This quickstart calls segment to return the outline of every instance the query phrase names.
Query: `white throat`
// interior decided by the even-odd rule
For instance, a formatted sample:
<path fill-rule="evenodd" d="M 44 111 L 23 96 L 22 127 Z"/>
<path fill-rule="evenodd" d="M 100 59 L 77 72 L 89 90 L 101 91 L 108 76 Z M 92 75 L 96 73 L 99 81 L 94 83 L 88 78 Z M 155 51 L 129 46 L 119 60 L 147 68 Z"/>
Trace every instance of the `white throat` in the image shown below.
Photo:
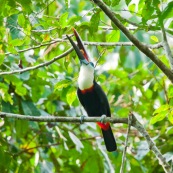
<path fill-rule="evenodd" d="M 88 65 L 82 64 L 80 68 L 80 70 L 78 80 L 78 85 L 80 90 L 84 90 L 89 88 L 92 87 L 94 79 L 94 67 L 92 67 L 89 63 Z"/>

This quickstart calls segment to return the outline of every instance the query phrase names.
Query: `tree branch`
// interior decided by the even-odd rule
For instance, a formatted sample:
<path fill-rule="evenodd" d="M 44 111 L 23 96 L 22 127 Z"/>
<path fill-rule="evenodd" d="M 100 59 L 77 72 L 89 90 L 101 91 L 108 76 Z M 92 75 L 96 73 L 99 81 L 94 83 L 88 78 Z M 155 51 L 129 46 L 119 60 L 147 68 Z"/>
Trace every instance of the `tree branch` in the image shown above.
<path fill-rule="evenodd" d="M 104 30 L 114 30 L 114 28 L 110 26 L 100 26 L 98 27 Z M 136 27 L 127 27 L 128 30 L 132 30 L 133 31 L 139 29 Z"/>
<path fill-rule="evenodd" d="M 160 152 L 156 145 L 151 138 L 145 129 L 136 118 L 132 113 L 132 118 L 133 118 L 132 122 L 132 126 L 136 128 L 143 136 L 146 140 L 148 144 L 149 148 L 155 155 L 159 162 L 159 163 L 163 168 L 166 173 L 172 173 L 171 167 L 170 166 L 166 161 L 166 160 Z"/>
<path fill-rule="evenodd" d="M 31 30 L 31 32 L 42 32 L 40 33 L 51 32 L 53 30 L 57 30 L 58 28 L 59 27 L 56 27 L 52 28 L 45 29 L 35 30 Z"/>
<path fill-rule="evenodd" d="M 171 70 L 159 59 L 158 58 L 153 52 L 149 50 L 147 46 L 141 43 L 137 38 L 132 35 L 126 27 L 122 24 L 111 10 L 109 7 L 107 7 L 105 3 L 100 0 L 93 0 L 95 4 L 101 8 L 102 10 L 110 19 L 126 36 L 137 48 L 152 60 L 162 71 L 170 80 L 173 84 L 173 74 Z"/>
<path fill-rule="evenodd" d="M 92 42 L 84 41 L 82 42 L 86 45 L 99 46 L 134 46 L 134 44 L 130 42 Z M 19 50 L 17 52 L 18 54 L 21 53 L 31 50 L 38 49 L 45 46 L 50 46 L 48 45 L 54 44 L 58 42 L 66 42 L 66 40 L 62 39 L 57 39 L 46 43 L 42 43 L 39 45 L 30 47 L 25 49 Z M 159 44 L 155 44 L 145 45 L 149 47 L 147 48 L 156 49 L 163 47 L 162 43 L 157 43 Z M 5 55 L 13 54 L 15 53 L 7 52 L 6 51 Z"/>
<path fill-rule="evenodd" d="M 169 61 L 169 63 L 172 71 L 173 69 L 173 56 L 170 48 L 168 43 L 166 34 L 165 30 L 162 19 L 160 22 L 161 26 L 162 33 L 163 37 L 163 43 L 162 43 L 165 50 L 166 55 Z"/>
<path fill-rule="evenodd" d="M 47 66 L 51 64 L 57 60 L 62 58 L 66 56 L 73 51 L 73 48 L 68 49 L 66 52 L 65 52 L 62 54 L 55 57 L 51 60 L 41 64 L 35 66 L 29 67 L 22 69 L 15 70 L 11 71 L 0 72 L 0 76 L 3 75 L 7 75 L 11 74 L 22 73 L 28 71 L 34 70 L 41 67 Z M 99 46 L 134 46 L 133 43 L 129 42 L 107 42 L 109 43 L 103 42 L 90 42 L 84 41 L 85 46 L 86 45 Z M 61 41 L 63 40 L 56 40 L 51 42 L 48 44 L 48 43 L 37 45 L 39 46 L 32 47 L 27 49 L 19 50 L 18 53 L 20 53 L 34 49 L 40 48 L 40 47 L 49 45 L 49 44 L 53 44 L 59 41 L 63 42 Z M 157 44 L 153 45 L 148 45 L 149 48 L 153 49 L 157 49 L 163 47 L 161 42 Z M 12 53 L 8 52 L 6 53 L 4 54 L 7 55 L 11 54 Z"/>
<path fill-rule="evenodd" d="M 3 118 L 14 118 L 20 120 L 32 121 L 43 122 L 64 122 L 77 123 L 81 123 L 81 118 L 82 117 L 60 117 L 50 116 L 52 115 L 48 116 L 34 116 L 26 115 L 16 114 L 10 113 L 0 112 L 0 117 Z M 117 123 L 123 123 L 128 124 L 128 119 L 126 118 L 116 118 L 106 117 L 104 121 L 104 122 Z M 100 117 L 87 117 L 86 115 L 82 121 L 83 122 L 96 122 L 100 121 Z"/>
<path fill-rule="evenodd" d="M 71 48 L 67 50 L 67 51 L 62 54 L 55 57 L 51 60 L 44 63 L 42 63 L 38 65 L 31 67 L 26 68 L 18 70 L 9 71 L 5 72 L 0 72 L 0 75 L 6 75 L 18 73 L 21 73 L 32 70 L 45 66 L 47 66 L 51 64 L 57 60 L 62 58 L 66 56 L 71 52 L 73 51 L 73 50 L 72 46 Z"/>
<path fill-rule="evenodd" d="M 79 117 L 63 117 L 45 116 L 37 116 L 23 115 L 10 113 L 0 112 L 0 117 L 3 118 L 14 118 L 18 120 L 36 121 L 39 122 L 62 122 L 77 123 L 81 123 L 81 118 Z M 171 173 L 172 171 L 170 166 L 166 161 L 166 160 L 160 152 L 159 150 L 145 129 L 142 125 L 136 118 L 132 113 L 128 116 L 132 116 L 132 119 L 131 126 L 135 127 L 143 136 L 146 140 L 149 146 L 149 149 L 155 154 L 157 159 L 158 159 L 159 163 L 163 168 L 166 173 Z M 128 119 L 126 118 L 116 118 L 106 117 L 104 120 L 104 122 L 129 124 L 128 123 Z M 83 122 L 98 122 L 100 121 L 100 117 L 84 117 Z"/>
<path fill-rule="evenodd" d="M 52 44 L 54 44 L 58 42 L 64 42 L 64 39 L 55 39 L 57 40 L 53 40 L 49 42 L 38 44 L 40 45 L 30 47 L 26 49 L 16 51 L 18 52 L 16 53 L 20 53 L 35 49 L 37 49 L 44 46 L 48 46 Z M 7 52 L 6 51 L 5 55 L 13 54 L 15 53 Z"/>
<path fill-rule="evenodd" d="M 92 42 L 84 41 L 82 42 L 86 45 L 99 46 L 133 46 L 135 45 L 131 42 Z M 146 45 L 147 47 L 153 49 L 157 49 L 163 47 L 162 43 L 157 43 L 159 44 L 150 45 Z"/>

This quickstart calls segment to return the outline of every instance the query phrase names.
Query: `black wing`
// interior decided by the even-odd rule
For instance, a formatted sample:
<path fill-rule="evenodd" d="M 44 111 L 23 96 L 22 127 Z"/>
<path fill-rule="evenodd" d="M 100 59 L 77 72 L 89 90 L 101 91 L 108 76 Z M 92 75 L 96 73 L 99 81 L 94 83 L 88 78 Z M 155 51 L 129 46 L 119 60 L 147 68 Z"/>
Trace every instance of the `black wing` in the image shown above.
<path fill-rule="evenodd" d="M 82 95 L 81 91 L 78 87 L 77 92 L 78 98 L 83 107 L 85 108 L 85 106 Z"/>
<path fill-rule="evenodd" d="M 109 116 L 110 118 L 111 115 L 109 103 L 106 95 L 100 86 L 101 85 L 99 85 L 95 82 L 94 81 L 95 85 L 94 83 L 94 89 L 97 95 L 97 96 L 100 100 L 102 105 L 106 110 L 105 109 L 106 113 L 106 116 Z"/>

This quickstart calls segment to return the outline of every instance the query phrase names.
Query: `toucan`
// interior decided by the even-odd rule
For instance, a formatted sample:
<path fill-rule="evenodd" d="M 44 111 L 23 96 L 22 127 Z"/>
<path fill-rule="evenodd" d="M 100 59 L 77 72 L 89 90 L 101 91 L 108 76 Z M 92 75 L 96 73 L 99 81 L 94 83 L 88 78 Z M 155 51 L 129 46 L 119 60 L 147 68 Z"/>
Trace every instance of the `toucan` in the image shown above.
<path fill-rule="evenodd" d="M 78 80 L 78 84 L 77 95 L 80 102 L 84 108 L 87 113 L 89 117 L 104 117 L 105 115 L 109 117 L 111 116 L 110 108 L 108 100 L 105 93 L 104 92 L 101 87 L 95 80 L 94 73 L 95 69 L 94 65 L 90 60 L 86 50 L 82 41 L 78 33 L 75 29 L 73 29 L 75 37 L 76 37 L 77 45 L 75 44 L 71 38 L 67 35 L 67 37 L 76 52 L 77 55 L 80 61 L 80 68 Z M 115 139 L 111 128 L 110 123 L 106 123 L 99 121 L 101 122 L 97 122 L 101 129 L 103 136 L 106 148 L 108 152 L 116 151 L 117 147 Z"/>

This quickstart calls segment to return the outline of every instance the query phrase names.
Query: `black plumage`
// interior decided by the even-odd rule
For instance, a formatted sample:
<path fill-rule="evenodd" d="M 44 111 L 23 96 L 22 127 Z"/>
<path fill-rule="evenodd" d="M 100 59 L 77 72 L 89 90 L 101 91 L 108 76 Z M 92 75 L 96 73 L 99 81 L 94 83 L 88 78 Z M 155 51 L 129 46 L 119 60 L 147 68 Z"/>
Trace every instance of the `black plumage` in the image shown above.
<path fill-rule="evenodd" d="M 104 115 L 110 117 L 111 115 L 109 104 L 106 96 L 104 92 L 100 86 L 94 80 L 94 85 L 92 89 L 86 92 L 82 92 L 78 87 L 77 93 L 79 100 L 86 111 L 89 117 L 98 117 Z M 114 151 L 118 148 L 117 147 L 115 139 L 111 129 L 110 124 L 107 130 L 105 130 L 102 128 L 101 127 L 102 132 L 106 147 L 109 152 Z"/>
<path fill-rule="evenodd" d="M 77 89 L 77 94 L 80 101 L 87 113 L 89 117 L 98 117 L 104 115 L 105 115 L 110 117 L 111 115 L 109 104 L 107 98 L 105 94 L 101 88 L 95 81 L 93 82 L 94 77 L 94 66 L 92 62 L 90 60 L 84 46 L 80 37 L 78 33 L 74 28 L 73 30 L 74 34 L 76 38 L 78 45 L 78 46 L 74 43 L 72 39 L 67 35 L 67 37 L 72 45 L 77 54 L 81 64 L 81 69 L 80 69 L 78 82 L 80 88 Z M 116 142 L 111 128 L 109 123 L 105 123 L 97 122 L 97 123 L 101 128 L 106 147 L 108 151 L 115 151 L 117 148 Z M 81 90 L 79 89 L 82 88 L 88 88 L 85 90 Z M 92 81 L 93 85 L 92 87 Z"/>

